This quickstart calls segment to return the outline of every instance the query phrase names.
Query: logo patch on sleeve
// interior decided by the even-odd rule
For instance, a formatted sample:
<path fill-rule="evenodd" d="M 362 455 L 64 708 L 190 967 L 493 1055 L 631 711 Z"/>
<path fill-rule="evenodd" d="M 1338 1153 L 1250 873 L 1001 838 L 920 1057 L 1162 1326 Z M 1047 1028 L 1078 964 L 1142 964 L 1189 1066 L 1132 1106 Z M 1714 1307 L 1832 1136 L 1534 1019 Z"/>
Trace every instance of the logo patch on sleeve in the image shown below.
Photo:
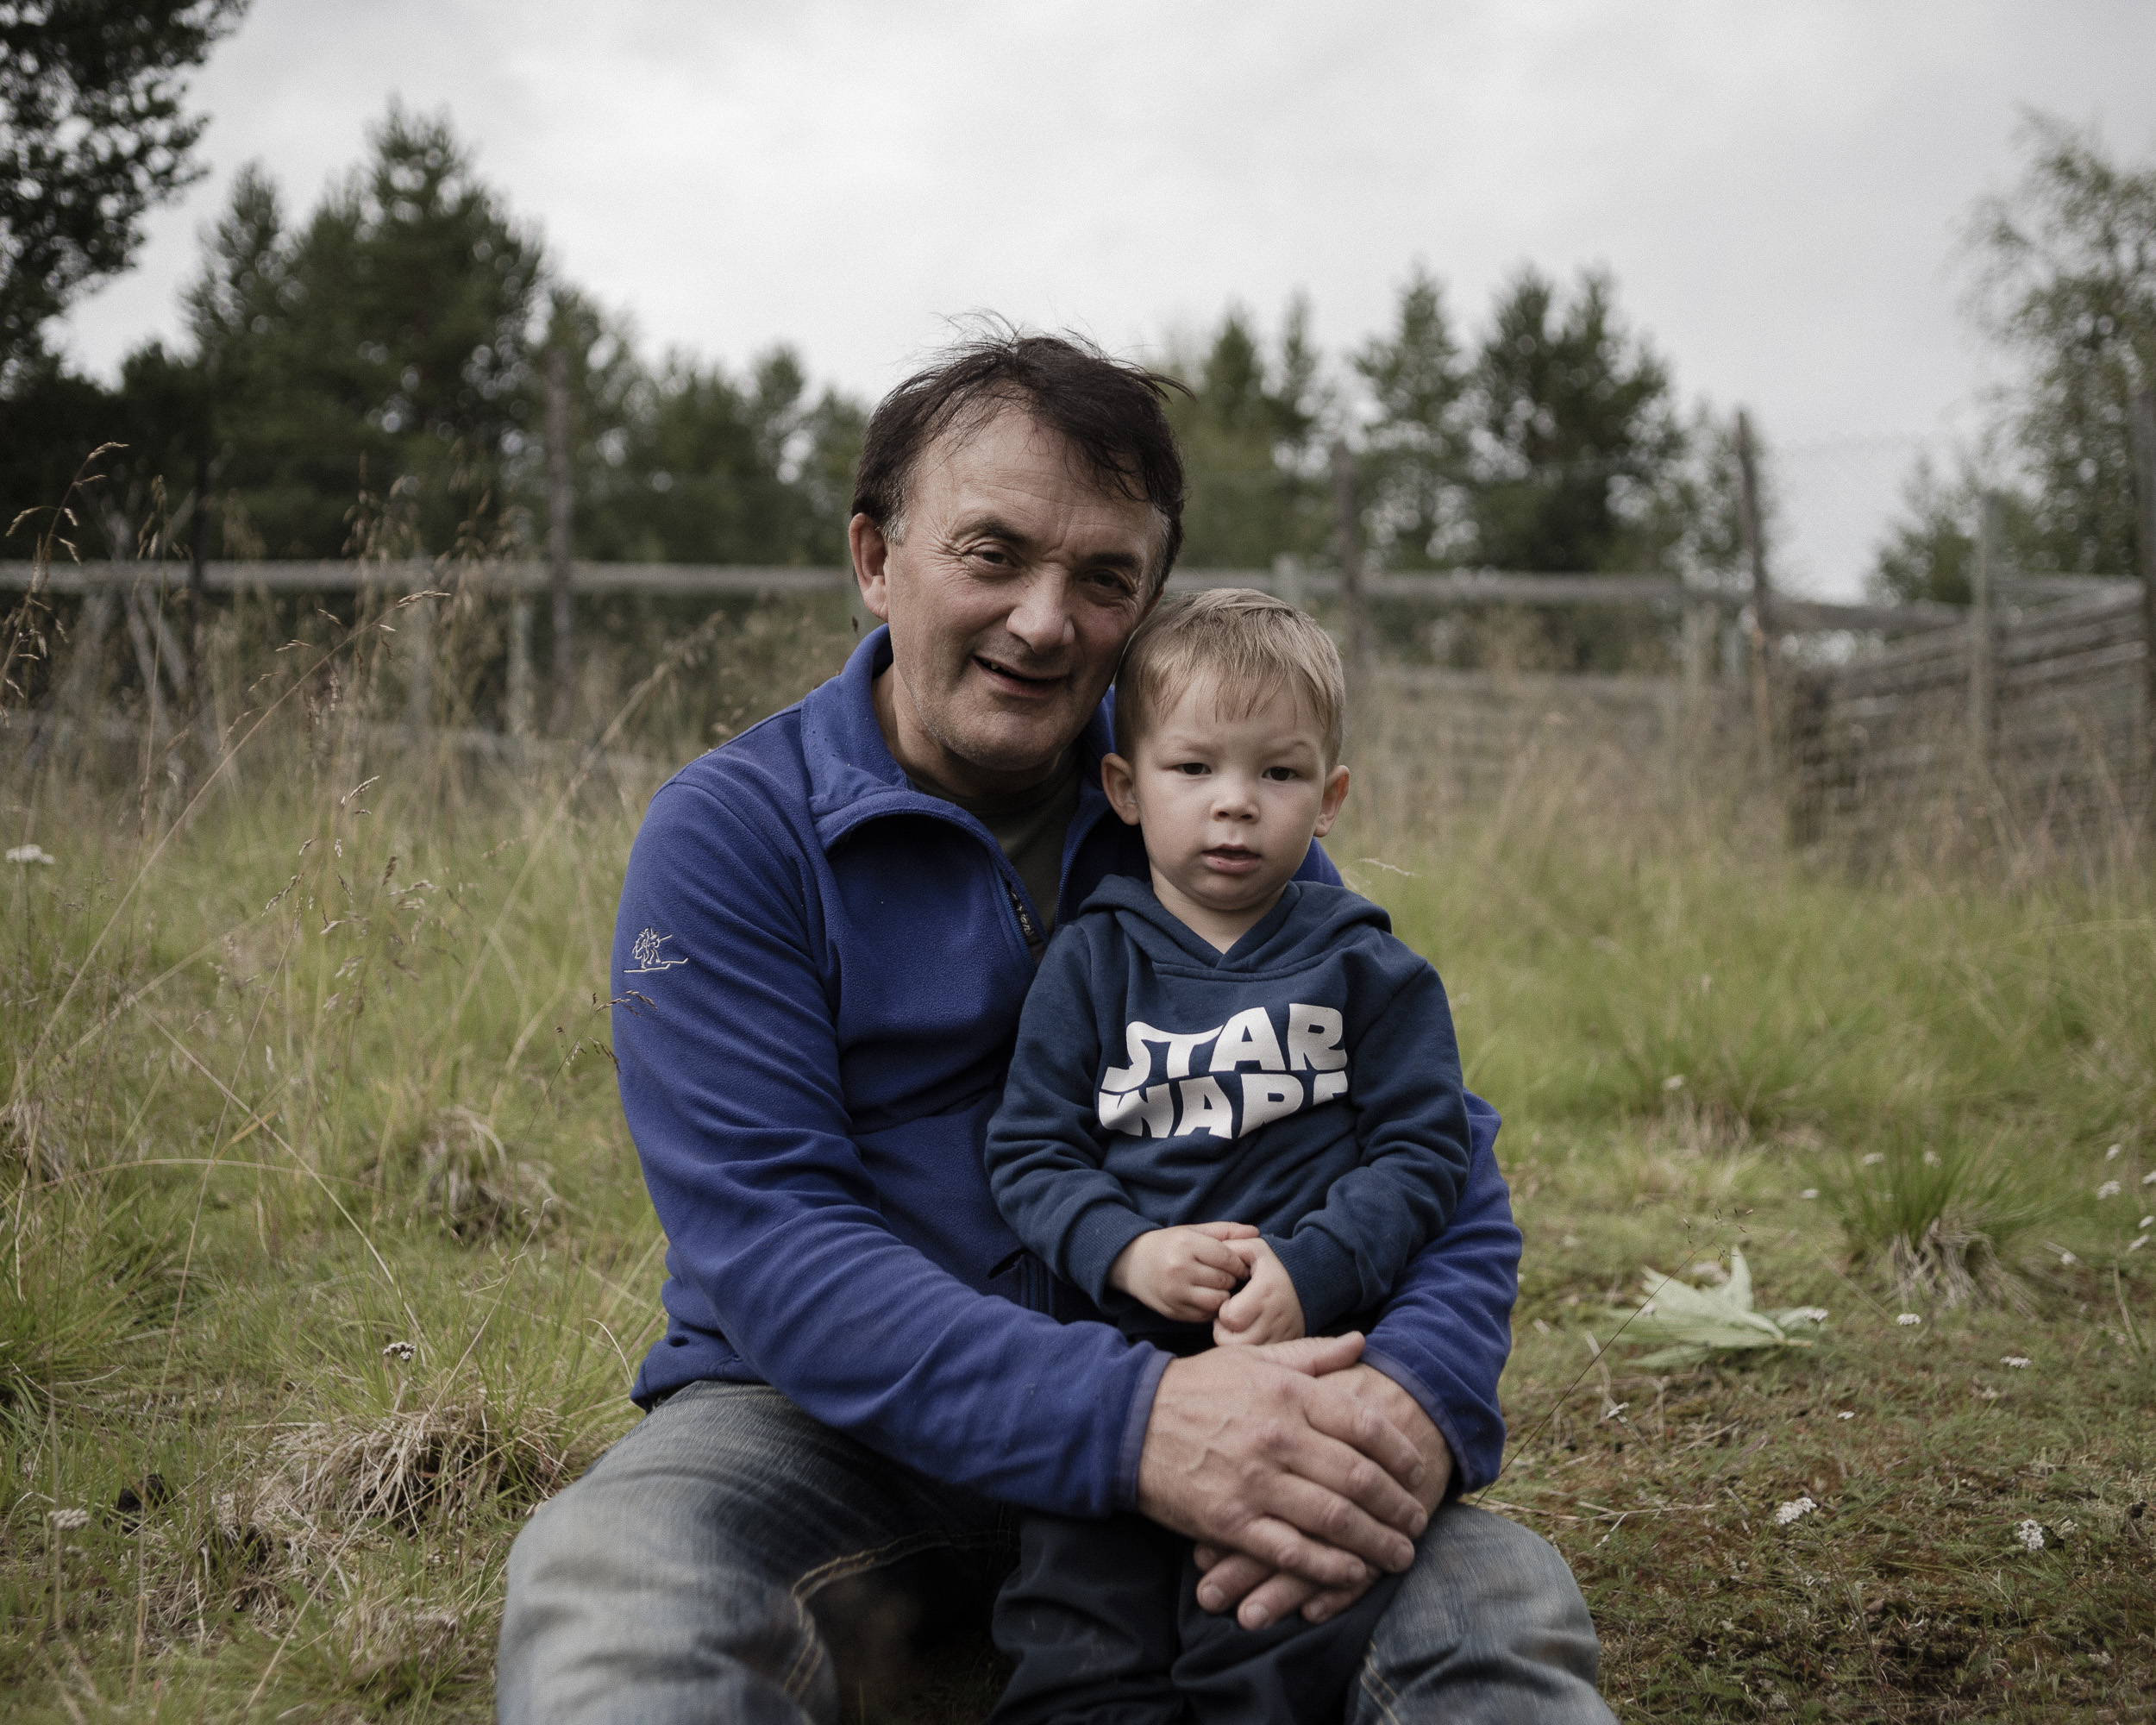
<path fill-rule="evenodd" d="M 689 963 L 686 957 L 666 957 L 661 952 L 662 944 L 674 938 L 669 935 L 662 935 L 647 926 L 636 937 L 632 946 L 633 966 L 624 967 L 624 975 L 647 975 L 659 972 Z"/>

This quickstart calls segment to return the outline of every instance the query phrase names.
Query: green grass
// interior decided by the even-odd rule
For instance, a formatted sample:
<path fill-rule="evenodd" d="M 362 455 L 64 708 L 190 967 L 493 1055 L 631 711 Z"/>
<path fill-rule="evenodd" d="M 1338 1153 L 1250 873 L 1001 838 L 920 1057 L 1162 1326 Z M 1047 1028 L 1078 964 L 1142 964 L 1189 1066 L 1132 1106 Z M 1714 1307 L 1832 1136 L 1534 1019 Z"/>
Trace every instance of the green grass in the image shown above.
<path fill-rule="evenodd" d="M 1604 1636 L 1606 1689 L 1626 1719 L 2131 1717 L 2156 1684 L 2156 1483 L 2155 1249 L 2130 1250 L 2156 1169 L 2156 907 L 2147 875 L 1898 875 L 1859 883 L 1824 859 L 1791 858 L 1702 800 L 1645 806 L 1573 780 L 1491 811 L 1376 806 L 1334 849 L 1448 978 L 1471 1082 L 1507 1114 L 1501 1149 L 1528 1240 L 1506 1403 L 1516 1447 L 1489 1502 L 1556 1540 L 1580 1575 Z M 0 787 L 9 844 L 35 840 L 59 860 L 0 875 L 0 1684 L 28 1719 L 483 1719 L 505 1552 L 525 1515 L 634 1421 L 623 1390 L 656 1324 L 661 1245 L 615 1100 L 605 1013 L 613 901 L 647 784 L 473 768 L 323 723 L 275 728 L 196 800 L 53 768 Z M 1816 1349 L 1652 1375 L 1615 1328 L 1646 1264 L 1692 1281 L 1733 1244 L 1744 1246 L 1764 1305 L 1828 1308 Z M 1930 1203 L 1931 1151 L 1962 1211 L 1992 1227 L 2013 1302 L 1947 1303 L 1897 1283 L 1883 1239 Z M 900 1693 L 854 1697 L 874 1717 L 975 1717 L 994 1668 L 973 1640 Z M 736 705 L 772 704 L 804 668 L 788 661 Z M 1783 1527 L 1776 1507 L 1807 1496 L 1818 1507 Z"/>

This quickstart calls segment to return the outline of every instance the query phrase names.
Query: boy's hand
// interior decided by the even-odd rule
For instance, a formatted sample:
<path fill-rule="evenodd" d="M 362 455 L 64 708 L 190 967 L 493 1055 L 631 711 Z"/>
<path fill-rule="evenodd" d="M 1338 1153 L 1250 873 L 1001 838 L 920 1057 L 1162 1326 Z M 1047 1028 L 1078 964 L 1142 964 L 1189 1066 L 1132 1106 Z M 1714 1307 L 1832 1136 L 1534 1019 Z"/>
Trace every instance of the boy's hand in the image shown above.
<path fill-rule="evenodd" d="M 1226 1247 L 1239 1258 L 1249 1276 L 1245 1285 L 1219 1308 L 1214 1318 L 1215 1346 L 1236 1344 L 1261 1345 L 1299 1339 L 1305 1334 L 1304 1315 L 1292 1279 L 1271 1248 L 1262 1238 L 1244 1238 Z"/>
<path fill-rule="evenodd" d="M 1245 1261 L 1228 1242 L 1256 1239 L 1257 1230 L 1250 1225 L 1219 1222 L 1153 1229 L 1135 1238 L 1112 1262 L 1108 1278 L 1110 1286 L 1129 1294 L 1163 1316 L 1188 1323 L 1213 1320 L 1245 1273 Z"/>

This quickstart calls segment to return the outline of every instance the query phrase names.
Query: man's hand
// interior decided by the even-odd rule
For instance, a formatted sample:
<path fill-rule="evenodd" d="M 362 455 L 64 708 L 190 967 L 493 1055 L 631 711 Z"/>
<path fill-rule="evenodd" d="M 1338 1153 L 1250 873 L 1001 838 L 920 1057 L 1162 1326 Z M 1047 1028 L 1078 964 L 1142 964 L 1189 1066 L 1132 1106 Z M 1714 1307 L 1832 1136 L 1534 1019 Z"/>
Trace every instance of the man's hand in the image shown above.
<path fill-rule="evenodd" d="M 1376 1398 L 1360 1396 L 1323 1375 L 1341 1373 L 1359 1358 L 1363 1338 L 1354 1334 L 1263 1346 L 1218 1348 L 1169 1364 L 1156 1393 L 1140 1458 L 1138 1507 L 1145 1515 L 1219 1552 L 1239 1552 L 1257 1563 L 1238 1598 L 1276 1571 L 1309 1584 L 1295 1603 L 1328 1588 L 1359 1596 L 1379 1569 L 1402 1572 L 1413 1560 L 1413 1540 L 1426 1526 L 1425 1465 L 1413 1444 L 1387 1419 Z"/>
<path fill-rule="evenodd" d="M 1219 1308 L 1214 1320 L 1215 1345 L 1261 1345 L 1299 1339 L 1306 1334 L 1304 1314 L 1292 1279 L 1269 1245 L 1260 1238 L 1239 1240 L 1225 1248 L 1237 1254 L 1247 1271 L 1248 1282 Z"/>
<path fill-rule="evenodd" d="M 1322 1589 L 1299 1575 L 1223 1546 L 1200 1541 L 1195 1555 L 1201 1574 L 1197 1593 L 1200 1604 L 1207 1610 L 1238 1609 L 1238 1620 L 1246 1628 L 1257 1629 L 1299 1610 L 1311 1622 L 1323 1622 L 1351 1603 L 1376 1580 L 1374 1574 L 1351 1586 Z M 1375 1368 L 1357 1363 L 1320 1380 L 1319 1388 L 1337 1390 L 1381 1413 L 1388 1424 L 1407 1435 L 1424 1464 L 1420 1484 L 1412 1489 L 1420 1508 L 1432 1514 L 1445 1497 L 1454 1466 L 1450 1449 L 1436 1426 L 1403 1389 Z"/>
<path fill-rule="evenodd" d="M 1108 1285 L 1132 1295 L 1157 1314 L 1181 1321 L 1201 1322 L 1213 1320 L 1246 1272 L 1244 1258 L 1228 1242 L 1256 1239 L 1257 1229 L 1244 1223 L 1219 1222 L 1153 1229 L 1135 1238 L 1117 1257 L 1109 1270 Z"/>

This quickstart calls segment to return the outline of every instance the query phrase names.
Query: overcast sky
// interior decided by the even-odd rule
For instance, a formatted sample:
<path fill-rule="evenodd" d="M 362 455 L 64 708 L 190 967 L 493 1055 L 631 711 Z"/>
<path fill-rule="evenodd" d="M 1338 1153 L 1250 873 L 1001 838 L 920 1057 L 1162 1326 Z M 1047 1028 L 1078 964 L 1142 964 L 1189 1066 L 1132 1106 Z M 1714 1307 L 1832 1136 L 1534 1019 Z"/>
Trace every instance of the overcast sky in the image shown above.
<path fill-rule="evenodd" d="M 1967 327 L 1959 233 L 1974 199 L 2012 183 L 2017 118 L 2030 107 L 2098 126 L 2114 153 L 2146 160 L 2156 146 L 2156 6 L 2147 0 L 1958 0 L 1590 4 L 1565 0 L 1288 5 L 1271 0 L 798 1 L 791 5 L 543 0 L 262 0 L 195 80 L 208 178 L 155 217 L 138 267 L 80 305 L 60 335 L 78 362 L 108 375 L 131 346 L 176 330 L 176 294 L 239 166 L 263 161 L 298 215 L 354 161 L 392 98 L 449 116 L 517 215 L 538 223 L 560 270 L 630 317 L 649 352 L 678 345 L 730 362 L 789 340 L 817 377 L 873 398 L 937 342 L 951 315 L 984 307 L 1154 356 L 1238 301 L 1273 331 L 1291 294 L 1307 292 L 1327 350 L 1345 352 L 1388 324 L 1399 285 L 1419 260 L 1437 273 L 1470 334 L 1503 279 L 1524 261 L 1564 277 L 1588 265 L 1614 273 L 1623 311 L 1671 363 L 1683 395 L 1749 409 L 1779 458 L 1788 579 L 1814 592 L 1853 592 L 1913 453 L 1969 433 L 1998 369 Z"/>

